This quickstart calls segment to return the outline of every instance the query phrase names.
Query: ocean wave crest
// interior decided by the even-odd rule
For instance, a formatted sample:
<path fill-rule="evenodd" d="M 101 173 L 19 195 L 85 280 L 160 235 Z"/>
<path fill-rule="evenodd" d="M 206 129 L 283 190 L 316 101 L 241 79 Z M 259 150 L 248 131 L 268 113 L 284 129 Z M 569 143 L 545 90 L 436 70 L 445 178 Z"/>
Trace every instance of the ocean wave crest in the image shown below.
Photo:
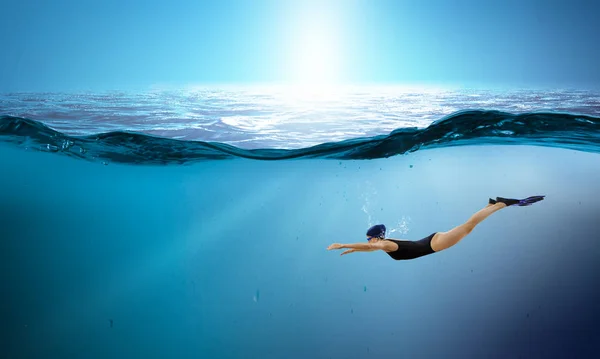
<path fill-rule="evenodd" d="M 326 143 L 299 149 L 243 149 L 227 144 L 216 142 L 189 141 L 158 137 L 139 133 L 118 131 L 82 136 L 71 136 L 55 130 L 36 120 L 10 116 L 0 116 L 0 141 L 13 144 L 29 150 L 52 152 L 84 160 L 149 165 L 184 164 L 202 161 L 241 158 L 260 160 L 285 160 L 305 158 L 352 159 L 375 159 L 408 153 L 423 149 L 470 145 L 535 145 L 570 149 L 588 152 L 600 152 L 600 118 L 586 115 L 550 113 L 536 113 L 514 114 L 497 111 L 470 110 L 456 113 L 434 122 L 426 128 L 402 128 L 385 135 Z"/>

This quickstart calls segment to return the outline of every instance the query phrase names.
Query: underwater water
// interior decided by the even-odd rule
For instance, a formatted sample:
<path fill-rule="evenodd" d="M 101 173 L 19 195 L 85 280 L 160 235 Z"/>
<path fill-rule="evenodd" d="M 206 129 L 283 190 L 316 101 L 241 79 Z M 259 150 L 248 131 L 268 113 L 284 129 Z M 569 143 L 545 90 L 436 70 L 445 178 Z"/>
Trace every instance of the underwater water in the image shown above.
<path fill-rule="evenodd" d="M 411 111 L 364 110 L 359 103 L 338 101 L 335 111 L 322 110 L 330 105 L 267 108 L 249 97 L 225 95 L 223 101 L 165 101 L 164 110 L 183 113 L 178 125 L 168 120 L 163 133 L 152 132 L 160 123 L 160 96 L 153 100 L 154 109 L 141 115 L 130 95 L 122 106 L 89 104 L 89 95 L 4 94 L 0 125 L 0 274 L 0 358 L 116 357 L 175 358 L 567 358 L 594 357 L 600 350 L 599 310 L 600 256 L 600 204 L 595 200 L 600 182 L 600 123 L 597 94 L 543 93 L 534 99 L 512 95 L 511 101 L 468 107 L 470 92 L 446 97 L 435 110 L 422 110 L 412 118 Z M 455 247 L 414 260 L 396 262 L 383 252 L 357 253 L 340 257 L 340 251 L 326 251 L 328 244 L 364 242 L 368 226 L 385 222 L 391 237 L 415 240 L 463 223 L 492 197 L 523 197 L 545 194 L 546 199 L 529 207 L 510 207 L 493 214 Z M 275 117 L 284 112 L 308 126 L 295 129 L 297 144 L 280 147 L 291 135 L 285 121 L 262 128 L 238 123 L 261 123 L 258 107 Z M 184 115 L 197 102 L 217 107 L 201 121 Z M 232 97 L 248 105 L 247 119 L 229 112 Z M 400 108 L 405 95 L 370 95 L 365 102 L 384 97 Z M 346 108 L 362 121 L 334 120 Z M 324 111 L 333 117 L 316 124 L 311 119 Z M 83 111 L 70 115 L 65 106 Z M 480 95 L 500 100 L 493 92 Z M 236 131 L 223 126 L 236 122 Z"/>

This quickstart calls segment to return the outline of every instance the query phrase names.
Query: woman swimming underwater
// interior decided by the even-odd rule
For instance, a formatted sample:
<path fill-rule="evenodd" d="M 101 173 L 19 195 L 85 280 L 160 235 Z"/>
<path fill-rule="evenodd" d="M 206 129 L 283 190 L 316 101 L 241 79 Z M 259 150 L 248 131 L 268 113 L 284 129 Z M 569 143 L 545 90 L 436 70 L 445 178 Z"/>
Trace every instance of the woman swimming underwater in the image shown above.
<path fill-rule="evenodd" d="M 327 250 L 340 249 L 349 249 L 340 254 L 342 255 L 357 252 L 368 252 L 380 250 L 384 251 L 392 258 L 396 260 L 404 260 L 417 258 L 452 247 L 471 232 L 476 226 L 493 213 L 508 206 L 528 206 L 539 201 L 543 200 L 545 196 L 533 196 L 522 200 L 497 197 L 496 200 L 490 199 L 488 205 L 470 217 L 465 223 L 454 228 L 447 232 L 436 232 L 418 241 L 398 240 L 385 238 L 386 227 L 382 224 L 376 225 L 368 229 L 366 235 L 369 243 L 343 244 L 335 243 L 329 246 Z"/>

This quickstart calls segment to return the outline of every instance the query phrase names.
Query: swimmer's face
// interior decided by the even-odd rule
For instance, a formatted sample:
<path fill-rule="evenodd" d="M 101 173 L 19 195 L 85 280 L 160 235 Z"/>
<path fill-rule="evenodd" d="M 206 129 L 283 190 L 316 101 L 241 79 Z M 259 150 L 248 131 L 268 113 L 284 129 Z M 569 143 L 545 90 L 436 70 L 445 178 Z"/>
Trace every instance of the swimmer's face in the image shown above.
<path fill-rule="evenodd" d="M 382 238 L 377 237 L 373 237 L 367 236 L 367 240 L 370 242 L 376 242 L 380 240 L 382 240 Z"/>

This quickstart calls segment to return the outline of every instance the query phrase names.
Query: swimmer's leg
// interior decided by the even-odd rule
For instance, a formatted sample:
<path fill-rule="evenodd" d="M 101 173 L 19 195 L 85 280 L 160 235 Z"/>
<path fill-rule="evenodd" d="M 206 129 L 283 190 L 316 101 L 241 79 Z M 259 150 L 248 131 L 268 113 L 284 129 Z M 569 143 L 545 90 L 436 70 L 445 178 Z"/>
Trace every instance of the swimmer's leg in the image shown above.
<path fill-rule="evenodd" d="M 431 246 L 434 251 L 440 251 L 449 248 L 457 243 L 471 232 L 476 226 L 493 213 L 503 208 L 507 208 L 506 203 L 498 202 L 494 204 L 490 203 L 484 208 L 472 215 L 465 223 L 454 228 L 446 232 L 439 232 L 435 234 L 431 241 Z"/>

